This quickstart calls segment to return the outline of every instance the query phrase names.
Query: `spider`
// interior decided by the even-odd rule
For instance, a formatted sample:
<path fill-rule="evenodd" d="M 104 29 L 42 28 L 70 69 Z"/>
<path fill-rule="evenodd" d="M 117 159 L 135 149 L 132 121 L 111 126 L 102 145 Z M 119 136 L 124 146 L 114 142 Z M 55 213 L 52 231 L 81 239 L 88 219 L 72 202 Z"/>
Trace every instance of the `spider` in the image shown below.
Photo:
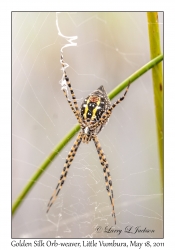
<path fill-rule="evenodd" d="M 126 95 L 129 88 L 129 84 L 124 94 L 124 95 L 112 104 L 109 99 L 103 86 L 101 86 L 96 90 L 91 93 L 82 103 L 80 109 L 78 107 L 75 95 L 73 90 L 69 79 L 66 73 L 65 68 L 66 63 L 63 60 L 63 55 L 61 55 L 61 61 L 63 72 L 63 78 L 62 76 L 63 85 L 62 89 L 69 105 L 80 125 L 81 129 L 67 157 L 59 180 L 54 192 L 49 201 L 47 208 L 47 214 L 50 208 L 53 204 L 57 197 L 66 179 L 69 169 L 79 147 L 81 142 L 88 143 L 93 140 L 103 169 L 107 192 L 112 206 L 112 217 L 113 215 L 115 224 L 116 224 L 116 217 L 114 207 L 114 197 L 113 192 L 112 181 L 107 160 L 97 137 L 97 135 L 105 125 L 108 121 L 111 114 L 116 105 L 123 101 Z M 67 90 L 67 86 L 69 89 L 72 97 L 72 101 L 68 99 Z"/>

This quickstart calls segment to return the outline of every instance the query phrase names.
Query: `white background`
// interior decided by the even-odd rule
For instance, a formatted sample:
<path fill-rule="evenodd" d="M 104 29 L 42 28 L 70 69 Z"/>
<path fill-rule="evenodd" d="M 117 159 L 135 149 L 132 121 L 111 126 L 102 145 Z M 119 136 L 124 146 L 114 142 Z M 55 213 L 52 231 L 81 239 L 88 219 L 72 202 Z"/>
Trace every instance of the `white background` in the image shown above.
<path fill-rule="evenodd" d="M 3 12 L 1 15 L 1 47 L 3 52 L 1 58 L 1 66 L 2 70 L 1 77 L 1 91 L 3 103 L 1 105 L 1 110 L 2 117 L 1 126 L 2 124 L 1 133 L 2 133 L 1 138 L 2 146 L 1 150 L 2 154 L 2 162 L 1 166 L 3 179 L 1 182 L 1 187 L 2 195 L 1 193 L 2 204 L 1 217 L 2 215 L 1 223 L 1 227 L 4 237 L 4 248 L 10 239 L 11 220 L 10 211 L 10 200 L 9 198 L 11 193 L 10 184 L 10 151 L 10 80 L 10 10 L 24 10 L 26 6 L 22 9 L 21 1 L 15 1 L 15 6 L 10 7 L 4 6 Z M 159 0 L 159 10 L 165 10 L 165 53 L 166 57 L 165 72 L 165 81 L 167 85 L 165 83 L 165 128 L 166 133 L 165 142 L 165 191 L 165 211 L 169 213 L 165 213 L 165 234 L 166 250 L 171 245 L 170 241 L 172 240 L 171 234 L 173 230 L 171 226 L 174 214 L 173 212 L 173 201 L 171 194 L 173 194 L 173 175 L 172 171 L 174 162 L 172 158 L 173 154 L 171 140 L 173 137 L 173 130 L 170 128 L 174 128 L 173 121 L 174 121 L 173 116 L 173 90 L 172 92 L 173 84 L 171 90 L 169 85 L 172 82 L 173 76 L 171 75 L 173 62 L 172 59 L 173 53 L 172 44 L 174 44 L 172 33 L 172 29 L 174 21 L 170 18 L 174 16 L 172 15 L 170 6 L 167 10 L 164 4 L 161 9 L 161 3 Z M 148 5 L 140 4 L 142 5 L 138 10 L 151 10 L 147 0 Z M 134 9 L 134 4 L 132 1 L 132 8 L 127 3 L 128 10 L 137 10 L 138 5 L 137 1 Z M 113 8 L 111 3 L 110 8 L 113 10 L 127 10 L 125 6 L 119 8 L 119 6 Z M 42 6 L 39 5 L 37 10 L 48 9 L 42 2 Z M 53 6 L 49 3 L 50 10 L 55 10 L 59 8 L 57 6 Z M 109 4 L 101 10 L 109 10 Z M 30 6 L 25 10 L 36 10 Z M 67 6 L 73 7 L 68 3 L 65 10 L 67 10 Z M 77 9 L 74 1 L 74 8 Z M 98 6 L 96 10 L 100 10 Z M 157 10 L 156 5 L 154 10 Z M 8 169 L 7 172 L 3 170 Z M 94 0 L 93 3 L 93 8 L 94 7 Z M 167 127 L 169 131 L 166 131 Z"/>
<path fill-rule="evenodd" d="M 150 60 L 147 18 L 146 12 L 76 12 L 72 13 L 38 12 L 15 12 L 12 16 L 12 140 L 12 198 L 13 202 L 33 173 L 67 132 L 74 126 L 77 121 L 71 111 L 60 88 L 59 81 L 62 75 L 60 68 L 60 50 L 62 46 L 68 43 L 66 39 L 58 36 L 55 25 L 56 19 L 62 33 L 69 36 L 78 35 L 77 46 L 63 49 L 64 60 L 70 65 L 66 70 L 80 106 L 83 99 L 102 84 L 108 93 L 122 81 Z M 163 219 L 162 192 L 157 145 L 157 141 L 151 71 L 149 71 L 131 85 L 125 100 L 115 108 L 106 127 L 101 131 L 98 137 L 108 161 L 113 184 L 115 208 L 117 224 L 115 228 L 124 230 L 126 226 L 140 227 L 155 230 L 154 234 L 147 233 L 134 235 L 123 233 L 117 237 L 160 238 L 163 234 Z M 115 237 L 111 234 L 95 233 L 93 228 L 97 225 L 115 225 L 111 215 L 111 206 L 105 188 L 104 176 L 93 141 L 86 145 L 82 143 L 70 168 L 67 179 L 55 203 L 47 216 L 45 212 L 47 203 L 56 185 L 69 150 L 73 143 L 74 138 L 64 148 L 37 182 L 18 210 L 13 219 L 12 233 L 13 237 L 26 238 L 41 237 L 78 238 L 91 237 L 96 238 Z M 163 47 L 163 15 L 159 12 L 159 22 L 161 38 L 161 47 Z M 122 96 L 123 92 L 117 96 Z"/>

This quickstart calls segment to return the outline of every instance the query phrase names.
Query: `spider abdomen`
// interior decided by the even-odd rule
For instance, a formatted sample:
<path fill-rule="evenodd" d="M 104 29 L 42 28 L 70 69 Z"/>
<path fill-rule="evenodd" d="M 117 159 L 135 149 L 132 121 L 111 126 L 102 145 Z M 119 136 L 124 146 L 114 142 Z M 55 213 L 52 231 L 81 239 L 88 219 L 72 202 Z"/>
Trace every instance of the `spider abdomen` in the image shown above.
<path fill-rule="evenodd" d="M 99 121 L 102 115 L 110 106 L 111 105 L 110 102 L 109 98 L 108 98 L 103 86 L 100 86 L 97 90 L 93 91 L 83 102 L 80 109 L 81 109 L 81 117 L 83 121 L 95 121 L 93 122 Z"/>

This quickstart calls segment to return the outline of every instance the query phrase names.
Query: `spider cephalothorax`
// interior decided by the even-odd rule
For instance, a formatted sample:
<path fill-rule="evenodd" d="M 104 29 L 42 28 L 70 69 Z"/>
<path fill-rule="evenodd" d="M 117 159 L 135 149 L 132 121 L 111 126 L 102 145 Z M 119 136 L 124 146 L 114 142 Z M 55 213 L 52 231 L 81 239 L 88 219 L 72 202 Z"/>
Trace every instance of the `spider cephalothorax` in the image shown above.
<path fill-rule="evenodd" d="M 79 146 L 81 141 L 85 143 L 89 143 L 89 141 L 93 140 L 97 150 L 99 156 L 100 162 L 103 168 L 104 176 L 105 178 L 106 188 L 112 207 L 112 215 L 114 218 L 116 225 L 116 219 L 114 207 L 114 200 L 112 182 L 108 164 L 104 153 L 100 144 L 98 140 L 97 135 L 101 130 L 107 122 L 111 114 L 113 109 L 124 99 L 128 90 L 129 86 L 127 88 L 123 96 L 116 101 L 112 105 L 105 91 L 103 86 L 101 86 L 96 90 L 91 93 L 83 102 L 79 110 L 74 92 L 72 88 L 68 77 L 65 71 L 65 64 L 63 60 L 63 56 L 61 56 L 61 61 L 63 72 L 63 77 L 62 79 L 63 83 L 62 88 L 68 102 L 80 125 L 81 129 L 67 157 L 59 180 L 55 190 L 49 201 L 47 211 L 47 213 L 54 202 L 60 191 L 65 181 L 70 166 L 74 158 Z M 72 97 L 72 101 L 68 99 L 67 92 L 67 86 L 69 89 Z"/>

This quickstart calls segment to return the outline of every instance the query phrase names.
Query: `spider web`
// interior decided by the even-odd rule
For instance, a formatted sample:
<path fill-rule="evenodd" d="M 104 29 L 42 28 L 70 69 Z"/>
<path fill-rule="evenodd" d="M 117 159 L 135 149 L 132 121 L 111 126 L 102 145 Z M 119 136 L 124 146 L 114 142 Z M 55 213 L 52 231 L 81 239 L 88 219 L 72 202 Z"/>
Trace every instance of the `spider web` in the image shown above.
<path fill-rule="evenodd" d="M 107 93 L 135 71 L 149 61 L 150 57 L 146 12 L 82 12 L 76 13 L 32 12 L 13 12 L 12 17 L 12 147 L 12 202 L 16 198 L 22 189 L 43 161 L 58 143 L 77 122 L 66 100 L 59 83 L 62 77 L 60 58 L 60 49 L 70 42 L 58 34 L 58 27 L 64 36 L 72 37 L 77 36 L 77 46 L 69 46 L 63 49 L 64 60 L 68 64 L 67 73 L 70 79 L 78 101 L 79 107 L 84 97 L 103 84 Z M 66 158 L 75 138 L 68 143 L 39 179 L 25 199 L 12 220 L 12 237 L 21 238 L 157 238 L 163 237 L 163 195 L 161 186 L 155 120 L 154 103 L 151 70 L 137 80 L 130 88 L 125 100 L 116 107 L 107 125 L 101 132 L 98 137 L 108 161 L 113 184 L 117 224 L 114 227 L 114 221 L 111 215 L 112 208 L 105 187 L 105 181 L 101 165 L 93 141 L 87 145 L 82 143 L 71 166 L 65 183 L 57 199 L 47 215 L 46 212 L 47 203 L 59 179 Z M 116 233 L 96 232 L 96 226 L 109 226 L 122 231 L 120 235 Z M 125 232 L 125 227 L 138 227 L 142 229 L 154 230 L 154 234 L 150 232 L 133 234 Z M 163 14 L 159 13 L 160 34 L 163 35 Z"/>

